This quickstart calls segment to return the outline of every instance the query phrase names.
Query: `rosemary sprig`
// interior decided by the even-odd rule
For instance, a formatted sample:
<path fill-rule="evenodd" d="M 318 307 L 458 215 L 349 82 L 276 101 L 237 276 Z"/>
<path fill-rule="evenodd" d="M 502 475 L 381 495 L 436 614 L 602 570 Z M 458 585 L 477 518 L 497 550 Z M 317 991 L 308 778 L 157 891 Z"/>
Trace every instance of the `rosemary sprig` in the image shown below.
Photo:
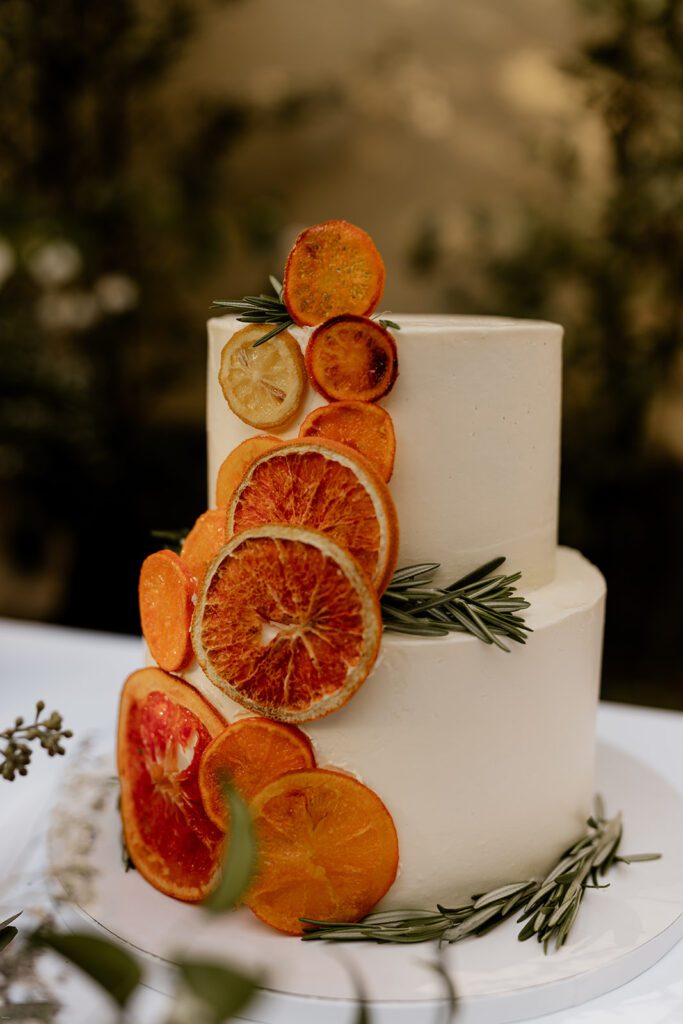
<path fill-rule="evenodd" d="M 515 594 L 515 585 L 521 577 L 521 573 L 490 576 L 506 559 L 500 556 L 484 564 L 477 569 L 444 588 L 430 587 L 440 563 L 427 563 L 405 567 L 395 573 L 381 600 L 384 630 L 426 637 L 446 636 L 450 632 L 469 632 L 486 644 L 494 644 L 506 652 L 511 650 L 499 637 L 505 637 L 523 645 L 526 641 L 526 634 L 532 631 L 519 613 L 529 607 L 529 601 Z"/>
<path fill-rule="evenodd" d="M 5 747 L 0 749 L 0 778 L 13 782 L 17 774 L 23 777 L 27 774 L 32 755 L 30 743 L 37 740 L 50 757 L 64 754 L 65 750 L 61 741 L 72 737 L 72 730 L 64 730 L 62 716 L 55 710 L 48 717 L 41 720 L 40 716 L 45 707 L 44 701 L 37 701 L 34 721 L 25 725 L 23 717 L 16 717 L 14 725 L 0 732 L 0 739 L 7 741 Z"/>
<path fill-rule="evenodd" d="M 659 859 L 659 853 L 624 855 L 618 853 L 622 837 L 621 813 L 607 820 L 601 799 L 596 797 L 594 815 L 587 820 L 588 831 L 560 857 L 558 862 L 542 881 L 530 880 L 508 884 L 472 898 L 468 904 L 453 908 L 437 905 L 436 910 L 398 910 L 372 913 L 356 923 L 325 922 L 302 918 L 302 922 L 308 926 L 302 937 L 305 941 L 324 940 L 340 942 L 351 941 L 367 941 L 409 944 L 437 940 L 441 943 L 453 943 L 468 937 L 483 935 L 516 913 L 518 923 L 526 922 L 517 936 L 521 942 L 536 936 L 546 952 L 554 940 L 556 950 L 564 945 L 577 916 L 586 888 L 607 888 L 598 881 L 617 863 L 631 864 L 637 862 Z"/>
<path fill-rule="evenodd" d="M 255 296 L 246 296 L 240 300 L 216 300 L 211 304 L 238 313 L 237 319 L 241 322 L 252 324 L 272 324 L 273 328 L 254 343 L 253 347 L 258 347 L 287 328 L 293 325 L 293 321 L 287 308 L 282 298 L 282 285 L 272 274 L 269 279 L 274 292 L 274 296 L 262 294 Z"/>

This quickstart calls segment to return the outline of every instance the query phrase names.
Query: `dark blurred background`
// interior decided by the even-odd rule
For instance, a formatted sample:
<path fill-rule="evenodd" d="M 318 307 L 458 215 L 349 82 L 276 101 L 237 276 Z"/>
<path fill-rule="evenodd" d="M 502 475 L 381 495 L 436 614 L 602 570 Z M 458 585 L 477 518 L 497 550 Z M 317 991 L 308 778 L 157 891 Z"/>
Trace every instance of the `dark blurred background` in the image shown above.
<path fill-rule="evenodd" d="M 615 699 L 683 708 L 683 672 L 679 650 L 683 552 L 683 0 L 361 0 L 202 0 L 0 0 L 0 614 L 101 629 L 137 633 L 136 583 L 140 560 L 152 548 L 149 529 L 188 526 L 205 506 L 204 391 L 206 317 L 212 300 L 264 289 L 302 225 L 344 216 L 372 232 L 390 270 L 383 305 L 396 311 L 473 312 L 547 317 L 567 326 L 561 541 L 579 547 L 604 570 L 610 585 L 603 694 Z"/>

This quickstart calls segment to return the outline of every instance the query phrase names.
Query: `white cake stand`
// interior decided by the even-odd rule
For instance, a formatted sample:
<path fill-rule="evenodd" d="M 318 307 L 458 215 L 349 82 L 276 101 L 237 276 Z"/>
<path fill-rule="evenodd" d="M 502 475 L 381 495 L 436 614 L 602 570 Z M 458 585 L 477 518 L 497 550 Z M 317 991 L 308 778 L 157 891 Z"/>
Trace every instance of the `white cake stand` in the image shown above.
<path fill-rule="evenodd" d="M 202 954 L 266 973 L 264 992 L 241 1019 L 266 1024 L 346 1024 L 353 1020 L 353 991 L 349 970 L 361 979 L 372 1010 L 373 1024 L 437 1024 L 444 1001 L 443 981 L 432 968 L 438 954 L 435 943 L 411 946 L 305 943 L 274 933 L 245 910 L 212 919 L 201 908 L 176 902 L 159 894 L 135 872 L 124 873 L 121 863 L 116 785 L 111 768 L 110 738 L 103 735 L 96 760 L 80 764 L 78 773 L 71 775 L 53 815 L 50 842 L 51 873 L 61 888 L 60 916 L 67 927 L 104 929 L 147 959 L 149 984 L 161 992 L 172 992 L 169 965 L 178 954 Z M 537 942 L 518 943 L 513 921 L 482 937 L 447 947 L 442 959 L 460 998 L 458 1024 L 506 1024 L 573 1007 L 618 987 L 650 967 L 683 936 L 683 800 L 658 773 L 623 751 L 605 744 L 598 751 L 598 787 L 611 814 L 621 807 L 625 818 L 624 852 L 663 852 L 661 861 L 619 866 L 610 873 L 611 888 L 587 893 L 568 946 L 545 957 Z"/>

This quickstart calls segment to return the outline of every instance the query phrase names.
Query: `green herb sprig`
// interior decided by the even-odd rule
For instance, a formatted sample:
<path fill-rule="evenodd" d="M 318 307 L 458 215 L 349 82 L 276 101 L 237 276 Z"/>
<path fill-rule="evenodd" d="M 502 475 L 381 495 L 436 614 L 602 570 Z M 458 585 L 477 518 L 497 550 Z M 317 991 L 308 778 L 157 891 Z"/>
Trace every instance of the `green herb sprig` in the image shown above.
<path fill-rule="evenodd" d="M 302 937 L 304 941 L 324 940 L 340 942 L 359 941 L 409 944 L 437 940 L 441 943 L 453 943 L 471 936 L 483 935 L 516 914 L 518 923 L 525 922 L 517 937 L 521 942 L 535 936 L 547 954 L 551 942 L 557 950 L 566 943 L 587 888 L 607 888 L 599 882 L 616 863 L 628 864 L 659 859 L 659 853 L 624 855 L 618 853 L 622 837 L 621 813 L 608 820 L 601 799 L 597 796 L 594 814 L 587 820 L 588 832 L 566 850 L 552 870 L 542 881 L 530 880 L 508 884 L 472 898 L 470 903 L 452 909 L 438 904 L 436 911 L 420 910 L 376 912 L 355 923 L 338 923 L 301 919 L 308 927 Z"/>
<path fill-rule="evenodd" d="M 238 314 L 237 319 L 241 322 L 249 324 L 272 324 L 273 328 L 254 343 L 253 347 L 258 347 L 281 332 L 294 324 L 290 314 L 282 298 L 282 285 L 272 274 L 269 279 L 274 292 L 274 296 L 262 294 L 255 296 L 246 296 L 240 300 L 216 300 L 211 304 L 216 307 L 221 307 Z"/>
<path fill-rule="evenodd" d="M 23 776 L 27 775 L 33 752 L 30 743 L 37 741 L 50 757 L 65 754 L 62 740 L 71 738 L 73 734 L 70 730 L 64 730 L 62 717 L 59 712 L 53 711 L 47 718 L 41 719 L 40 716 L 45 707 L 44 701 L 37 701 L 34 721 L 26 724 L 23 718 L 17 717 L 13 725 L 0 733 L 0 739 L 6 741 L 6 745 L 0 749 L 0 777 L 8 781 L 14 781 L 17 775 Z"/>
<path fill-rule="evenodd" d="M 397 570 L 381 599 L 384 630 L 426 637 L 444 637 L 450 632 L 469 632 L 486 644 L 494 644 L 507 653 L 511 650 L 499 637 L 504 637 L 522 645 L 526 642 L 526 634 L 532 631 L 519 613 L 530 606 L 525 598 L 515 595 L 515 585 L 522 575 L 518 572 L 510 575 L 490 576 L 506 559 L 501 555 L 444 588 L 430 587 L 440 563 L 427 563 L 409 566 Z"/>

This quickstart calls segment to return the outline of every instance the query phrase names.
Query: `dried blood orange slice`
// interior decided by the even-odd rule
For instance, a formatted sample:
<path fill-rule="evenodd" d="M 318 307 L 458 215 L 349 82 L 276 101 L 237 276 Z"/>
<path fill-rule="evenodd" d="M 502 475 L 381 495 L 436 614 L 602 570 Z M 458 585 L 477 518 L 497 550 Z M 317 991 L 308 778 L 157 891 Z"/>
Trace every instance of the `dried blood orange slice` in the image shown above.
<path fill-rule="evenodd" d="M 225 509 L 218 508 L 206 511 L 199 517 L 183 542 L 180 557 L 200 585 L 202 581 L 209 563 L 216 555 L 225 542 Z"/>
<path fill-rule="evenodd" d="M 175 552 L 165 549 L 153 553 L 144 560 L 141 568 L 138 591 L 141 623 L 143 634 L 153 657 L 160 667 L 172 672 L 178 671 L 187 666 L 192 659 L 192 647 L 189 633 L 197 587 L 195 578 L 189 569 Z"/>
<path fill-rule="evenodd" d="M 395 341 L 389 331 L 374 321 L 364 317 L 346 315 L 333 318 L 320 325 L 312 334 L 307 345 L 305 360 L 309 377 L 314 388 L 330 401 L 351 400 L 374 402 L 386 395 L 392 388 L 398 375 L 398 361 Z"/>
<path fill-rule="evenodd" d="M 213 737 L 225 728 L 225 722 L 192 687 L 158 669 L 148 668 L 133 673 L 125 683 L 120 702 L 118 733 L 118 769 L 121 786 L 121 809 L 126 846 L 137 869 L 148 882 L 165 894 L 187 901 L 199 901 L 207 895 L 216 882 L 222 859 L 223 835 L 205 814 L 199 790 L 198 772 L 201 756 Z"/>
<path fill-rule="evenodd" d="M 225 773 L 246 801 L 250 801 L 261 789 L 288 771 L 315 768 L 315 759 L 311 743 L 307 736 L 295 726 L 277 723 L 265 718 L 247 718 L 236 721 L 215 738 L 205 750 L 199 766 L 199 784 L 204 806 L 209 817 L 220 828 L 226 827 L 226 808 L 223 790 Z"/>
<path fill-rule="evenodd" d="M 382 259 L 373 241 L 365 231 L 343 220 L 330 220 L 305 229 L 297 238 L 288 256 L 283 281 L 283 299 L 292 318 L 297 324 L 313 326 L 333 316 L 344 313 L 369 314 L 376 308 L 384 289 L 385 271 Z"/>
<path fill-rule="evenodd" d="M 309 438 L 286 441 L 257 457 L 247 470 L 228 507 L 226 524 L 228 536 L 264 523 L 288 523 L 320 530 L 352 554 L 381 594 L 388 584 L 396 565 L 398 545 L 398 521 L 394 505 L 386 484 L 368 462 L 356 452 L 332 440 Z"/>
<path fill-rule="evenodd" d="M 259 868 L 245 900 L 258 917 L 273 927 L 289 934 L 302 934 L 303 928 L 300 918 L 330 921 L 355 921 L 366 915 L 386 893 L 395 880 L 398 863 L 398 840 L 392 817 L 380 798 L 369 788 L 348 775 L 323 769 L 287 773 L 259 792 L 251 804 L 259 848 Z"/>
<path fill-rule="evenodd" d="M 396 446 L 395 434 L 391 417 L 381 406 L 367 402 L 339 401 L 314 409 L 304 420 L 299 431 L 299 437 L 304 438 L 320 437 L 334 440 L 358 452 L 370 462 L 386 482 L 392 475 Z"/>
<path fill-rule="evenodd" d="M 365 680 L 378 654 L 382 623 L 376 592 L 352 557 L 324 534 L 298 527 L 272 524 L 237 533 L 210 567 L 195 612 L 192 630 L 194 651 L 206 675 L 229 697 L 256 713 L 287 722 L 301 722 L 321 717 L 341 707 Z"/>
<path fill-rule="evenodd" d="M 247 468 L 258 455 L 280 443 L 280 439 L 269 435 L 261 435 L 248 438 L 231 451 L 220 466 L 217 477 L 216 486 L 216 506 L 223 507 L 228 504 L 236 487 L 240 482 Z"/>
<path fill-rule="evenodd" d="M 254 347 L 254 343 L 268 332 L 270 325 L 249 325 L 235 333 L 223 347 L 219 375 L 219 381 L 228 405 L 241 420 L 258 429 L 270 429 L 282 426 L 296 414 L 304 393 L 306 374 L 300 347 L 289 331 L 283 331 L 266 344 Z"/>

